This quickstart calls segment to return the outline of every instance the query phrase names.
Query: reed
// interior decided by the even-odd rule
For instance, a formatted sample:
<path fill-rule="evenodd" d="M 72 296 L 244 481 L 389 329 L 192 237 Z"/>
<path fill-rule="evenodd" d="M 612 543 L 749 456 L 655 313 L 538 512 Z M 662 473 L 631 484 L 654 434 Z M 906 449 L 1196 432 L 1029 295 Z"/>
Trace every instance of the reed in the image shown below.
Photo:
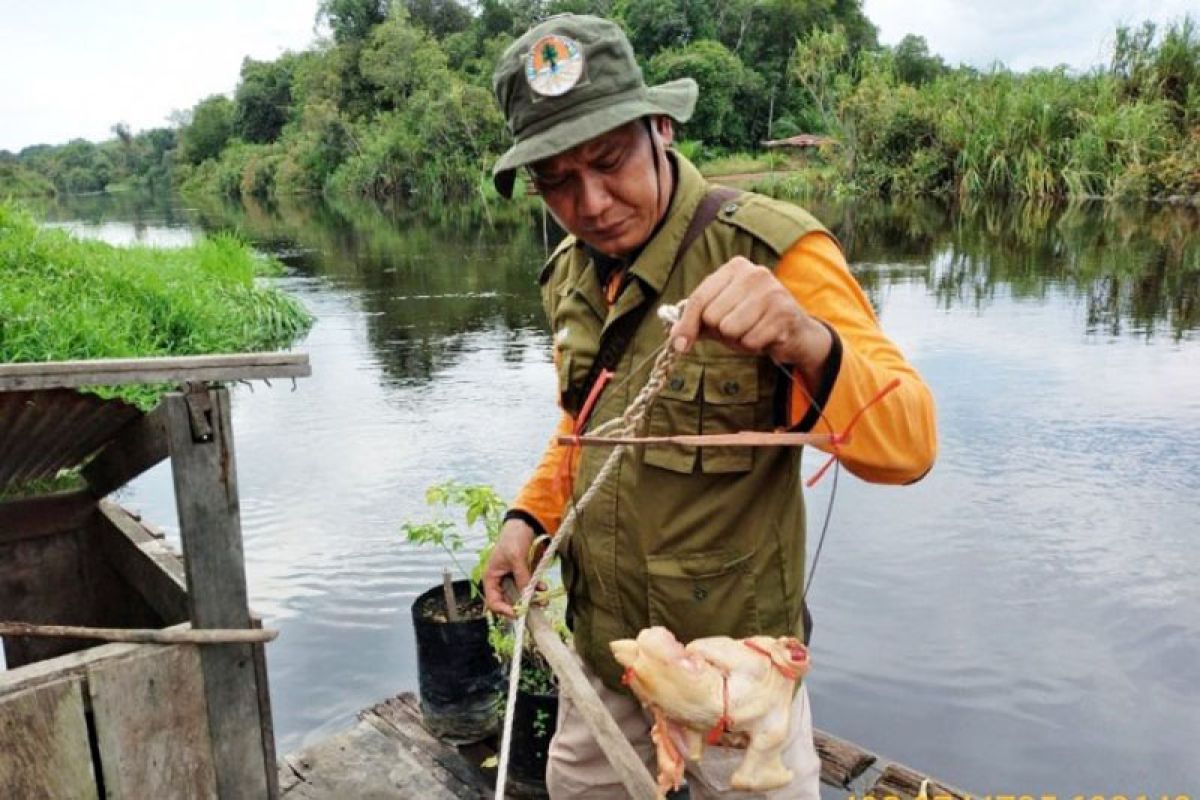
<path fill-rule="evenodd" d="M 224 234 L 205 238 L 186 248 L 116 247 L 100 242 L 77 239 L 65 232 L 39 226 L 31 215 L 12 203 L 0 203 L 0 362 L 10 362 L 178 355 L 269 350 L 287 347 L 307 331 L 313 319 L 300 303 L 259 280 L 281 272 L 279 262 L 256 253 L 238 238 Z M 162 388 L 131 387 L 97 390 L 98 395 L 121 397 L 148 410 L 161 398 Z"/>

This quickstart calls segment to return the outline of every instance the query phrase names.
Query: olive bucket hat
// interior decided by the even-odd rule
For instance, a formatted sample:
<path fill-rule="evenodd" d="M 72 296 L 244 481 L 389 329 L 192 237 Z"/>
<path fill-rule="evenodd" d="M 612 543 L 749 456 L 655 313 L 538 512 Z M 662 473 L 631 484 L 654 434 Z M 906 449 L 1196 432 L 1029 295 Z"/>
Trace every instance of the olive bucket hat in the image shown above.
<path fill-rule="evenodd" d="M 501 196 L 511 197 L 516 169 L 560 153 L 636 119 L 650 115 L 666 115 L 683 124 L 692 116 L 698 94 L 697 83 L 688 77 L 648 88 L 626 35 L 616 23 L 595 16 L 564 14 L 549 18 L 527 31 L 503 53 L 492 76 L 494 92 L 514 141 L 493 167 L 493 181 Z"/>

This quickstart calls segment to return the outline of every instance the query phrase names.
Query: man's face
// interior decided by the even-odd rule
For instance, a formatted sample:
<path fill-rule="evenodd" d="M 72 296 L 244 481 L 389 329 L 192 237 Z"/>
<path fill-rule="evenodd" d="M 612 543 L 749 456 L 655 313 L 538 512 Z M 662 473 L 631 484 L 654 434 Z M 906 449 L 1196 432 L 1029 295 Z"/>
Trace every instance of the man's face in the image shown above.
<path fill-rule="evenodd" d="M 538 162 L 531 167 L 534 183 L 551 212 L 565 229 L 600 252 L 614 256 L 630 253 L 647 240 L 665 209 L 670 193 L 671 172 L 662 158 L 656 175 L 655 160 L 661 148 L 654 148 L 644 122 L 638 120 L 601 135 L 566 152 Z M 668 118 L 659 118 L 653 122 L 664 144 L 671 142 L 672 128 Z"/>

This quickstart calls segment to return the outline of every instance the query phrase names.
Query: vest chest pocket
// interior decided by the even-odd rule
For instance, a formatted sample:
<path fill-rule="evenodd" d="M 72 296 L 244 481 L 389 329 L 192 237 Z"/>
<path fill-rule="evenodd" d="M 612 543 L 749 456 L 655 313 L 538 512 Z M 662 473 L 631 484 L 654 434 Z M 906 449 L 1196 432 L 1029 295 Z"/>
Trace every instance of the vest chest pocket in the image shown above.
<path fill-rule="evenodd" d="M 757 620 L 753 577 L 750 570 L 751 554 L 740 555 L 731 551 L 721 550 L 685 555 L 648 556 L 647 562 L 649 623 L 666 627 L 683 643 L 705 636 L 726 635 L 736 637 L 757 631 Z"/>
<path fill-rule="evenodd" d="M 704 368 L 702 364 L 681 358 L 650 408 L 647 433 L 651 436 L 661 436 L 699 433 L 701 424 L 700 389 L 703 378 Z M 691 473 L 695 465 L 697 448 L 677 445 L 645 445 L 643 459 L 646 464 L 681 473 Z"/>
<path fill-rule="evenodd" d="M 759 398 L 758 365 L 752 358 L 710 363 L 705 366 L 703 378 L 703 407 L 701 432 L 705 434 L 733 433 L 755 429 L 757 407 Z M 701 468 L 704 473 L 727 473 L 748 471 L 753 467 L 754 448 L 709 447 L 701 449 Z"/>

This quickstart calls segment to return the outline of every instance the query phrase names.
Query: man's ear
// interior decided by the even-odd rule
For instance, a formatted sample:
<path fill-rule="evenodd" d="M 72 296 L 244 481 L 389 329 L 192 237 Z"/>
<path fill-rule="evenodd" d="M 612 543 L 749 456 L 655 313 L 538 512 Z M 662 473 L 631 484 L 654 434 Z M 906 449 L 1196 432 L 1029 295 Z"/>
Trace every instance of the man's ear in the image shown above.
<path fill-rule="evenodd" d="M 654 122 L 656 130 L 664 146 L 670 146 L 674 140 L 674 130 L 673 121 L 669 116 L 661 115 L 656 117 Z"/>

